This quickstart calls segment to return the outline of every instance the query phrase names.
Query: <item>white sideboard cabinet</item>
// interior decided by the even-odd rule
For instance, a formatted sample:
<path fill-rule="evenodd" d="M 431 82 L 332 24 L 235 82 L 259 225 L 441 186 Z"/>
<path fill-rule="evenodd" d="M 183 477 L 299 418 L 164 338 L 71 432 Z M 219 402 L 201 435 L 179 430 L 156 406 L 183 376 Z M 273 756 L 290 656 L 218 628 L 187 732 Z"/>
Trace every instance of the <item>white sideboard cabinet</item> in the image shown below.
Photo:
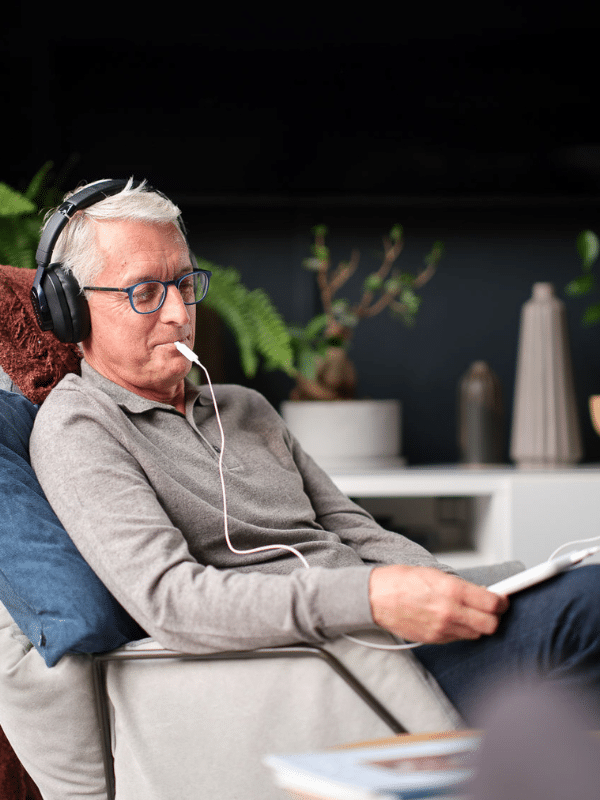
<path fill-rule="evenodd" d="M 519 559 L 529 567 L 547 559 L 555 549 L 566 542 L 600 536 L 600 466 L 577 466 L 569 468 L 538 470 L 525 470 L 510 467 L 470 468 L 458 466 L 408 467 L 385 471 L 330 472 L 332 479 L 341 490 L 376 515 L 377 509 L 384 508 L 387 516 L 397 509 L 398 519 L 402 522 L 403 502 L 434 502 L 444 515 L 456 503 L 468 508 L 468 533 L 456 549 L 430 547 L 441 560 L 456 567 L 490 564 L 506 560 Z"/>

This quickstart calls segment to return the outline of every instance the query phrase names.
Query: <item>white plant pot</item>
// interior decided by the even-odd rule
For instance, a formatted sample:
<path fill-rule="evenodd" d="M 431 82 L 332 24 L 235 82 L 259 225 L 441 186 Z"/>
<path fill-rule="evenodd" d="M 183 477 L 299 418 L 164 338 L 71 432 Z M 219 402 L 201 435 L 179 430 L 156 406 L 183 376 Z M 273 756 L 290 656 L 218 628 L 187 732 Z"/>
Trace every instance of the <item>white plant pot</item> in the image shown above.
<path fill-rule="evenodd" d="M 345 400 L 339 401 L 284 401 L 281 406 L 281 414 L 288 427 L 309 455 L 326 471 L 334 472 L 397 468 L 405 462 L 400 458 L 401 448 L 401 403 L 396 400 Z"/>

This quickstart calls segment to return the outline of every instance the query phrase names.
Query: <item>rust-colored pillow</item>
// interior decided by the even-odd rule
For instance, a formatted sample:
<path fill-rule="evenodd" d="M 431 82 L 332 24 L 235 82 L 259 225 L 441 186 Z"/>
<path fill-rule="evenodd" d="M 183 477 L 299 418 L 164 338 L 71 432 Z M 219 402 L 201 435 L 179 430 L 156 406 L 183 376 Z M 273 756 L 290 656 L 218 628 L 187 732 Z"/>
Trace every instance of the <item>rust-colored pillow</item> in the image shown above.
<path fill-rule="evenodd" d="M 81 356 L 76 344 L 62 343 L 50 332 L 42 332 L 38 327 L 30 300 L 30 292 L 35 274 L 33 270 L 0 265 L 0 366 L 30 401 L 37 404 L 42 403 L 53 387 L 67 374 L 72 372 L 79 373 Z"/>
<path fill-rule="evenodd" d="M 16 756 L 2 729 L 0 727 L 0 798 L 14 800 L 42 800 L 41 794 Z"/>

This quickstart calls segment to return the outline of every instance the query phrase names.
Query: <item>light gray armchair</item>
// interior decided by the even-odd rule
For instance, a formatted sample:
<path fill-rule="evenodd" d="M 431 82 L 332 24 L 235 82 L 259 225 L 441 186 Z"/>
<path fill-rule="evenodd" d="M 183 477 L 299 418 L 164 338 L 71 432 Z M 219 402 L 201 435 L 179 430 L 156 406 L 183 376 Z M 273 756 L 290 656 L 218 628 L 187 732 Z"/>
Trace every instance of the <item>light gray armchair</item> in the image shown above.
<path fill-rule="evenodd" d="M 5 537 L 0 568 L 0 585 L 8 610 L 0 603 L 0 723 L 15 752 L 47 800 L 108 800 L 183 800 L 201 798 L 265 800 L 279 796 L 260 760 L 265 753 L 322 748 L 407 730 L 449 729 L 461 724 L 458 715 L 432 679 L 409 651 L 383 651 L 357 647 L 342 638 L 322 647 L 303 645 L 244 653 L 208 653 L 193 656 L 166 651 L 149 639 L 91 656 L 81 643 L 76 654 L 70 649 L 49 668 L 40 653 L 48 652 L 44 625 L 66 622 L 54 608 L 46 607 L 39 626 L 27 637 L 14 621 L 19 611 L 38 613 L 12 591 L 5 575 L 8 543 L 14 543 L 18 531 L 5 512 L 0 532 Z M 26 437 L 22 431 L 14 438 L 22 452 L 16 456 L 7 443 L 7 475 L 13 467 L 18 478 L 27 472 Z M 469 576 L 479 583 L 490 583 L 518 569 L 519 565 L 511 564 Z M 20 362 L 20 372 L 48 355 L 43 335 L 34 337 L 44 353 Z M 33 584 L 57 571 L 40 562 L 40 571 L 30 577 Z M 26 308 L 28 289 L 20 274 L 15 284 Z M 0 371 L 0 389 L 15 390 L 14 382 Z M 15 492 L 5 483 L 6 501 L 15 502 Z M 47 374 L 43 383 L 30 382 L 49 391 Z M 27 424 L 31 425 L 33 411 L 25 409 Z M 99 593 L 99 605 L 108 601 Z"/>
<path fill-rule="evenodd" d="M 413 730 L 446 729 L 456 726 L 456 720 L 430 685 L 431 700 L 440 704 L 436 724 L 431 723 L 431 708 L 427 708 L 428 724 L 421 726 L 410 713 L 405 727 L 407 697 L 399 686 L 393 699 L 394 673 L 400 659 L 404 671 L 409 654 L 367 650 L 357 659 L 356 650 L 342 640 L 326 647 L 302 645 L 245 652 L 213 653 L 197 656 L 165 650 L 149 639 L 92 658 L 92 673 L 98 711 L 108 798 L 115 797 L 115 773 L 118 800 L 132 800 L 141 792 L 147 800 L 200 796 L 276 798 L 280 796 L 260 760 L 265 753 L 316 749 Z M 150 744 L 158 729 L 171 730 L 173 725 L 182 726 L 175 738 L 187 744 L 179 752 L 187 751 L 186 770 L 173 770 L 172 756 Z M 523 568 L 517 561 L 499 565 L 465 570 L 462 576 L 479 583 L 490 583 Z M 187 794 L 190 785 L 202 785 L 202 794 Z M 197 750 L 196 763 L 190 765 L 190 750 Z M 147 700 L 160 694 L 162 702 L 153 704 Z M 194 702 L 198 702 L 198 718 L 194 714 Z M 166 686 L 174 697 L 165 697 Z M 424 701 L 414 697 L 417 706 Z M 415 666 L 421 679 L 420 665 Z"/>
<path fill-rule="evenodd" d="M 412 730 L 448 730 L 461 724 L 456 714 L 410 653 L 359 649 L 342 639 L 324 647 L 302 645 L 249 652 L 207 653 L 200 656 L 168 652 L 151 640 L 143 640 L 102 655 L 66 655 L 50 669 L 0 605 L 0 722 L 13 748 L 47 800 L 184 800 L 203 798 L 276 800 L 280 796 L 261 760 L 266 753 L 320 749 Z M 490 581 L 516 570 L 516 564 L 490 569 Z M 406 677 L 407 661 L 415 664 L 405 683 L 398 680 L 398 667 Z M 421 710 L 428 723 L 419 723 Z"/>
<path fill-rule="evenodd" d="M 303 645 L 245 653 L 209 653 L 193 656 L 165 651 L 149 640 L 98 655 L 66 654 L 50 669 L 4 608 L 0 608 L 0 723 L 17 754 L 48 800 L 105 799 L 130 800 L 178 800 L 203 796 L 225 798 L 278 797 L 260 758 L 266 753 L 320 748 L 407 730 L 448 729 L 461 724 L 457 714 L 434 682 L 410 652 L 378 651 L 357 647 L 342 639 L 322 647 Z M 517 563 L 469 574 L 477 582 L 487 584 L 519 568 Z M 42 653 L 47 644 L 44 625 L 54 624 L 56 615 L 50 608 L 33 638 Z M 13 523 L 0 525 L 5 547 L 19 534 Z M 27 427 L 16 444 L 22 449 L 15 468 L 20 476 L 27 466 L 22 447 Z M 31 425 L 33 413 L 22 397 L 16 402 Z M 19 500 L 6 482 L 5 506 Z M 10 613 L 18 613 L 18 604 L 9 596 Z M 82 594 L 87 597 L 93 587 L 86 581 Z M 5 421 L 5 427 L 18 424 L 17 418 Z M 5 413 L 11 406 L 9 396 L 4 398 Z M 101 593 L 98 602 L 107 602 Z"/>
<path fill-rule="evenodd" d="M 373 714 L 367 729 L 373 730 L 373 726 L 393 734 L 403 733 L 406 729 L 362 682 L 358 680 L 336 656 L 321 647 L 308 645 L 268 648 L 245 652 L 228 652 L 200 655 L 179 653 L 160 648 L 150 641 L 137 646 L 120 648 L 108 653 L 94 655 L 92 659 L 92 673 L 102 744 L 102 751 L 108 799 L 112 800 L 116 797 L 114 747 L 114 716 L 111 712 L 110 692 L 107 686 L 107 668 L 116 669 L 125 662 L 159 662 L 168 660 L 175 665 L 189 662 L 210 664 L 213 670 L 227 671 L 227 666 L 217 662 L 236 662 L 242 666 L 247 661 L 277 661 L 273 669 L 267 669 L 270 676 L 266 686 L 271 683 L 274 672 L 285 673 L 286 693 L 294 692 L 293 673 L 298 673 L 298 681 L 305 686 L 315 679 L 315 671 L 327 674 L 326 683 L 340 681 L 333 694 L 342 693 L 345 711 L 329 706 L 328 713 L 338 714 L 344 729 L 348 722 L 348 707 L 354 704 L 360 709 L 360 717 L 369 718 Z M 224 731 L 221 719 L 218 725 L 218 737 L 223 743 L 223 737 L 233 734 L 232 739 L 240 736 L 236 728 L 248 715 L 248 705 L 256 708 L 263 732 L 258 741 L 247 732 L 243 748 L 226 753 L 226 745 L 220 756 L 203 757 L 215 776 L 209 779 L 205 772 L 202 780 L 203 792 L 217 780 L 218 797 L 234 797 L 227 788 L 232 779 L 226 777 L 227 763 L 231 759 L 239 776 L 233 780 L 235 784 L 242 783 L 249 792 L 248 797 L 268 798 L 274 791 L 264 773 L 259 757 L 270 750 L 265 741 L 264 729 L 283 727 L 280 720 L 275 721 L 265 718 L 262 704 L 254 697 L 244 697 L 246 690 L 242 688 L 239 709 L 232 714 L 229 708 L 223 715 L 227 719 Z M 316 725 L 322 731 L 312 735 L 305 745 L 314 748 L 325 733 L 327 739 L 346 741 L 319 720 Z M 291 729 L 305 728 L 307 720 L 290 717 L 290 710 L 280 707 L 278 716 L 288 716 L 284 723 Z M 261 664 L 257 670 L 251 670 L 264 687 L 266 677 Z M 280 750 L 282 742 L 278 734 L 272 748 Z M 284 663 L 289 659 L 299 660 L 298 670 L 295 665 Z M 305 661 L 316 659 L 316 664 L 307 668 Z M 230 691 L 226 701 L 229 706 L 233 699 Z M 366 735 L 362 726 L 358 736 Z M 257 773 L 251 781 L 249 774 Z M 140 791 L 137 783 L 133 791 Z M 217 728 L 211 734 L 217 736 Z M 356 710 L 349 715 L 356 716 Z"/>

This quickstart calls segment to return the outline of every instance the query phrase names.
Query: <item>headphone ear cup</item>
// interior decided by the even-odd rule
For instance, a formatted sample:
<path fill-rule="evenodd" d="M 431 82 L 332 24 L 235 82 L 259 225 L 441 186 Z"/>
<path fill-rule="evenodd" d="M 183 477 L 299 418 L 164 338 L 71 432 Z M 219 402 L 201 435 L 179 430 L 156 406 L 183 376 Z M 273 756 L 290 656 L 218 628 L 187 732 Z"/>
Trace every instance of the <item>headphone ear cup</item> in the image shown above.
<path fill-rule="evenodd" d="M 42 281 L 42 287 L 46 296 L 52 320 L 52 329 L 55 336 L 62 342 L 79 342 L 87 338 L 91 329 L 88 303 L 72 273 L 64 269 L 60 263 L 53 263 L 46 268 Z"/>

